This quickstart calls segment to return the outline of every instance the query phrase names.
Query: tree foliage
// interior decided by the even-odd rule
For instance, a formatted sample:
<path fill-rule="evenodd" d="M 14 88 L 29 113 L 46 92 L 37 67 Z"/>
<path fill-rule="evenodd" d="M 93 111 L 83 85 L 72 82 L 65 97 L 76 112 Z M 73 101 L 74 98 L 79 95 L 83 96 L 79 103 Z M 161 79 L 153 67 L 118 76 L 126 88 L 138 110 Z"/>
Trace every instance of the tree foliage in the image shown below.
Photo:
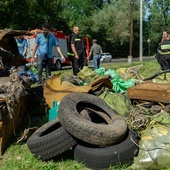
<path fill-rule="evenodd" d="M 120 1 L 114 0 L 112 0 L 110 4 L 103 7 L 103 9 L 93 15 L 92 18 L 93 25 L 92 30 L 95 33 L 101 32 L 102 36 L 98 35 L 98 37 L 101 37 L 100 42 L 102 42 L 104 49 L 106 49 L 113 53 L 117 56 L 128 56 L 129 52 L 130 28 L 130 24 L 132 20 L 131 21 L 130 14 L 131 8 L 130 1 L 124 0 Z M 133 29 L 137 31 L 140 29 L 138 29 L 139 23 L 139 5 L 137 0 L 136 0 L 133 6 L 133 22 L 134 24 Z M 133 41 L 137 41 L 138 35 L 134 34 L 134 38 Z"/>
<path fill-rule="evenodd" d="M 79 26 L 81 31 L 82 36 L 87 36 L 91 39 L 96 38 L 105 51 L 111 52 L 113 56 L 117 57 L 122 56 L 126 57 L 129 55 L 130 33 L 130 26 L 131 22 L 130 15 L 131 4 L 132 0 L 84 0 L 82 1 L 74 0 L 8 0 L 1 0 L 0 5 L 0 14 L 1 20 L 0 25 L 0 29 L 9 28 L 18 29 L 22 29 L 26 30 L 30 28 L 36 28 L 40 27 L 42 23 L 47 22 L 51 23 L 52 29 L 62 30 L 67 34 L 71 33 L 72 29 L 75 25 Z M 162 30 L 169 29 L 170 25 L 170 0 L 143 0 L 143 45 L 143 49 L 144 55 L 148 55 L 148 46 L 147 39 L 151 39 L 151 52 L 154 54 L 161 36 Z M 140 0 L 133 0 L 134 4 L 133 17 L 133 56 L 139 56 L 140 14 Z M 147 10 L 148 15 L 145 15 Z"/>
<path fill-rule="evenodd" d="M 163 29 L 164 30 L 170 30 L 170 1 L 168 0 L 153 0 L 153 2 L 148 2 L 148 4 L 147 4 L 150 14 L 148 17 L 149 33 L 149 38 L 151 39 L 152 49 L 153 52 L 156 51 L 157 46 L 161 39 Z"/>
<path fill-rule="evenodd" d="M 62 0 L 49 0 L 51 1 L 45 0 L 2 0 L 5 2 L 1 2 L 2 6 L 0 6 L 0 14 L 2 22 L 0 24 L 0 29 L 4 28 L 23 29 L 27 29 L 31 27 L 39 27 L 43 22 L 47 22 L 52 23 L 52 26 L 59 25 L 59 21 L 63 19 L 59 16 L 62 10 L 61 5 Z"/>

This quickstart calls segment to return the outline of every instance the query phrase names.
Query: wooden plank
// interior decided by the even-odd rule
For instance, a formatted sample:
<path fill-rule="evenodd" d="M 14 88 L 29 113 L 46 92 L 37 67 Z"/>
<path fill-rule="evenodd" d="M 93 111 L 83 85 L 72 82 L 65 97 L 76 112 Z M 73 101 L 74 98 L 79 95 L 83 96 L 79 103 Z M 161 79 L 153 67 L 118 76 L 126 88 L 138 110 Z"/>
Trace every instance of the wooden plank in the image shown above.
<path fill-rule="evenodd" d="M 149 101 L 160 102 L 166 103 L 170 103 L 170 86 L 169 82 L 168 84 L 159 83 L 145 82 L 132 87 L 127 90 L 127 96 L 131 99 L 137 99 Z"/>

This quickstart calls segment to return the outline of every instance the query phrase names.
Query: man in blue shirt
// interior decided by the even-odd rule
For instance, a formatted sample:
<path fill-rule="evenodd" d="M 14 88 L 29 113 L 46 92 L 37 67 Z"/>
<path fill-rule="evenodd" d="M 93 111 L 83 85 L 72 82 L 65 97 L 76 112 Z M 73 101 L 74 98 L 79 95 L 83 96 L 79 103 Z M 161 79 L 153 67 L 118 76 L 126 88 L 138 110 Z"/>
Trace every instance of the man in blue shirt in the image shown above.
<path fill-rule="evenodd" d="M 43 67 L 45 67 L 46 74 L 46 78 L 50 77 L 51 76 L 52 60 L 52 49 L 54 45 L 56 48 L 56 49 L 61 57 L 63 63 L 65 60 L 65 59 L 63 55 L 59 46 L 58 42 L 53 34 L 49 32 L 50 27 L 49 24 L 46 23 L 42 25 L 42 33 L 38 34 L 35 40 L 35 43 L 32 55 L 32 57 L 33 59 L 36 53 L 37 57 L 37 58 L 38 82 L 40 85 L 42 82 L 42 75 Z"/>
<path fill-rule="evenodd" d="M 20 54 L 22 55 L 24 59 L 26 59 L 26 55 L 28 46 L 27 40 L 23 38 L 22 34 L 21 36 L 17 36 L 15 39 L 15 41 L 16 41 L 19 53 Z M 24 65 L 21 66 L 21 71 L 24 72 L 25 72 L 26 68 L 26 66 Z"/>

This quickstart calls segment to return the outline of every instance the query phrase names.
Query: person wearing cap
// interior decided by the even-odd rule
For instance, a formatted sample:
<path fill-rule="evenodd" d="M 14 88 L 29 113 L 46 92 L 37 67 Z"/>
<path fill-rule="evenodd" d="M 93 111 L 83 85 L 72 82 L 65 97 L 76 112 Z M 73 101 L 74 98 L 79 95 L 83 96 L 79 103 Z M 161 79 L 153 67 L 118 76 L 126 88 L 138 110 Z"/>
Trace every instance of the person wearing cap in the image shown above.
<path fill-rule="evenodd" d="M 102 49 L 100 45 L 98 43 L 97 45 L 97 40 L 95 39 L 93 39 L 92 42 L 93 45 L 91 46 L 89 55 L 88 55 L 87 59 L 90 60 L 90 58 L 93 54 L 93 62 L 94 70 L 98 69 L 100 66 L 100 56 L 102 52 Z"/>
<path fill-rule="evenodd" d="M 50 26 L 48 23 L 44 23 L 42 26 L 42 33 L 38 34 L 35 40 L 35 43 L 32 55 L 32 58 L 33 60 L 36 53 L 37 59 L 38 82 L 36 83 L 41 84 L 43 83 L 42 78 L 42 74 L 44 66 L 45 68 L 46 74 L 46 78 L 48 78 L 51 76 L 52 62 L 52 50 L 53 46 L 55 47 L 59 54 L 61 58 L 62 62 L 66 61 L 62 53 L 57 40 L 53 34 L 49 32 Z"/>

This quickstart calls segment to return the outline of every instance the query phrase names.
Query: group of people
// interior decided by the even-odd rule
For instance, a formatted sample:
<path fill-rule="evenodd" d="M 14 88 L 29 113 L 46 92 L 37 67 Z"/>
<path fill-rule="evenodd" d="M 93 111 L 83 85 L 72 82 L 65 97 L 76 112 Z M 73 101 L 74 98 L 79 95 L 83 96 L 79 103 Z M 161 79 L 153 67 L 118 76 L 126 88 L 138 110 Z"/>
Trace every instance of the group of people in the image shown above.
<path fill-rule="evenodd" d="M 54 35 L 50 32 L 50 26 L 47 22 L 42 25 L 42 33 L 38 34 L 35 40 L 35 43 L 32 54 L 32 59 L 33 61 L 36 54 L 37 60 L 37 70 L 38 80 L 38 84 L 44 83 L 43 82 L 42 76 L 43 68 L 45 68 L 46 74 L 46 78 L 48 78 L 51 76 L 52 62 L 52 50 L 53 46 L 55 47 L 59 54 L 61 58 L 61 61 L 64 62 L 65 58 L 59 46 L 59 44 L 57 40 Z M 92 42 L 93 44 L 90 49 L 89 55 L 86 49 L 86 45 L 83 39 L 79 37 L 79 31 L 80 33 L 79 27 L 75 26 L 72 33 L 69 37 L 70 44 L 70 48 L 68 48 L 68 58 L 71 63 L 73 71 L 73 74 L 76 76 L 83 67 L 88 65 L 87 63 L 90 59 L 91 55 L 93 58 L 94 69 L 98 69 L 100 66 L 100 54 L 102 53 L 102 49 L 100 45 L 97 44 L 97 40 L 94 39 Z M 16 37 L 16 42 L 20 53 L 25 59 L 28 46 L 28 45 L 27 41 L 21 36 L 17 36 L 19 37 Z M 25 71 L 25 66 L 21 66 L 21 72 Z"/>
<path fill-rule="evenodd" d="M 158 46 L 156 57 L 159 64 L 160 64 L 161 68 L 162 71 L 169 70 L 170 70 L 170 31 L 166 30 L 164 30 L 162 36 L 161 41 Z"/>
<path fill-rule="evenodd" d="M 54 36 L 50 31 L 50 26 L 47 22 L 42 25 L 42 33 L 38 34 L 35 40 L 35 43 L 34 48 L 32 54 L 32 60 L 36 54 L 37 58 L 37 65 L 38 83 L 40 84 L 43 82 L 42 77 L 43 68 L 45 67 L 46 73 L 46 78 L 49 78 L 51 76 L 52 62 L 52 50 L 53 46 L 55 47 L 61 57 L 61 61 L 64 62 L 65 58 L 59 46 L 59 44 L 57 40 Z M 92 45 L 89 54 L 86 49 L 86 45 L 83 39 L 79 37 L 79 31 L 80 33 L 79 27 L 75 26 L 72 33 L 69 37 L 69 40 L 70 44 L 68 50 L 68 58 L 71 63 L 73 71 L 73 75 L 77 76 L 79 72 L 83 67 L 88 65 L 87 62 L 91 59 L 89 58 L 93 57 L 93 62 L 94 70 L 98 69 L 100 66 L 100 56 L 102 52 L 102 47 L 98 44 L 96 39 L 92 39 Z M 163 31 L 163 32 L 161 41 L 158 46 L 156 58 L 161 67 L 161 71 L 170 70 L 170 31 L 166 30 Z M 25 59 L 28 46 L 27 40 L 24 39 L 23 36 L 18 36 L 17 38 L 16 36 L 16 41 L 20 55 L 21 54 Z M 25 69 L 25 65 L 24 65 L 22 66 L 21 67 L 21 71 L 24 72 L 26 68 Z"/>

